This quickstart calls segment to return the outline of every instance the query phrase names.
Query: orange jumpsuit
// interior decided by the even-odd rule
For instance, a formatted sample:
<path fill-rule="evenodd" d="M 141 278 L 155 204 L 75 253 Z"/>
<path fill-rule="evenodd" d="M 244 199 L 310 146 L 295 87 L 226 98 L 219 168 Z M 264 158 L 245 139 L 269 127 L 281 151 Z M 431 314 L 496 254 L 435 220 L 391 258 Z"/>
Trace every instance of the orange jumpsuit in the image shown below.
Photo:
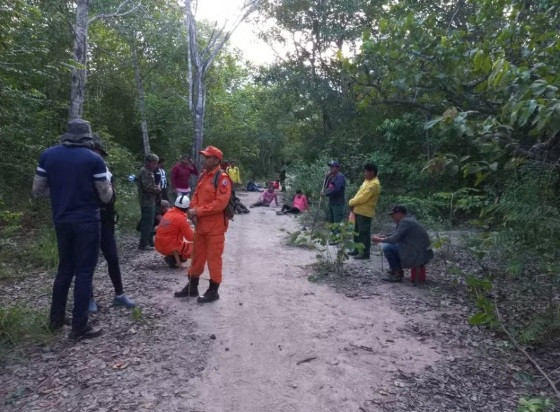
<path fill-rule="evenodd" d="M 207 261 L 211 281 L 220 285 L 222 278 L 222 255 L 224 250 L 225 236 L 228 225 L 228 220 L 224 212 L 230 198 L 232 189 L 232 184 L 228 175 L 217 166 L 213 171 L 204 171 L 198 182 L 190 203 L 190 209 L 196 209 L 197 218 L 194 239 L 194 246 L 191 265 L 187 274 L 191 277 L 200 277 Z M 213 180 L 216 173 L 221 173 L 217 187 L 214 186 Z"/>
<path fill-rule="evenodd" d="M 190 257 L 193 248 L 192 243 L 194 239 L 194 233 L 188 222 L 186 213 L 175 207 L 164 214 L 156 230 L 155 241 L 155 249 L 160 253 L 166 256 L 172 255 L 175 250 L 185 261 Z"/>

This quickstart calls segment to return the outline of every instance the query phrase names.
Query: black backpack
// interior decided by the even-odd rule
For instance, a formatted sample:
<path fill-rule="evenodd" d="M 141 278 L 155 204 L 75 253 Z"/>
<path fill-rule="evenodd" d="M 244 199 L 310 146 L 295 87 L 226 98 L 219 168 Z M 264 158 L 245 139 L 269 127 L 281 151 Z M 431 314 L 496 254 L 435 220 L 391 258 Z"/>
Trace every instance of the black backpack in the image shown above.
<path fill-rule="evenodd" d="M 235 214 L 235 205 L 234 201 L 235 197 L 233 189 L 233 184 L 229 176 L 225 173 L 220 171 L 216 173 L 213 179 L 213 183 L 216 191 L 218 187 L 218 182 L 222 175 L 228 179 L 232 185 L 232 189 L 228 203 L 224 211 L 224 217 L 232 221 Z"/>

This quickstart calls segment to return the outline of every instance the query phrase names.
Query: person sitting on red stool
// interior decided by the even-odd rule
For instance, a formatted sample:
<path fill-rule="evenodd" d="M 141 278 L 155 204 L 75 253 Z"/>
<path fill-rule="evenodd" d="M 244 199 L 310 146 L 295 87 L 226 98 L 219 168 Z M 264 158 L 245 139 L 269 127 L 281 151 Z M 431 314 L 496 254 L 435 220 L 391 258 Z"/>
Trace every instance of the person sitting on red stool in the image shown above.
<path fill-rule="evenodd" d="M 372 241 L 378 243 L 382 243 L 383 252 L 389 264 L 389 276 L 382 280 L 390 282 L 401 282 L 404 275 L 403 268 L 414 268 L 423 266 L 431 260 L 434 256 L 431 246 L 431 242 L 428 234 L 426 230 L 413 216 L 409 216 L 406 207 L 402 205 L 395 205 L 389 214 L 397 225 L 395 229 L 390 235 L 376 235 L 372 236 Z"/>

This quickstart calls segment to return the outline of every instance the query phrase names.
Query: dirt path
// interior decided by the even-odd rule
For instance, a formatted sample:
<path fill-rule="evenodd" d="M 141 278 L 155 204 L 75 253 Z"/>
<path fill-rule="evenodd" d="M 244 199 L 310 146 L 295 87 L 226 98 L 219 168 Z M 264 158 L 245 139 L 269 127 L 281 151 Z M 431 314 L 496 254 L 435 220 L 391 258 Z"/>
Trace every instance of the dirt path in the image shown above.
<path fill-rule="evenodd" d="M 405 319 L 387 306 L 385 299 L 351 300 L 323 286 L 308 282 L 304 266 L 313 261 L 316 252 L 286 247 L 286 233 L 278 229 L 297 230 L 297 220 L 287 216 L 277 217 L 272 209 L 257 208 L 249 214 L 236 217 L 227 236 L 224 282 L 221 292 L 223 298 L 215 304 L 203 306 L 174 301 L 169 302 L 176 310 L 188 313 L 199 323 L 200 330 L 218 337 L 203 375 L 189 382 L 189 391 L 193 396 L 188 408 L 210 411 L 248 411 L 357 410 L 375 387 L 380 385 L 398 368 L 408 371 L 417 370 L 433 362 L 439 357 L 433 349 L 398 331 Z"/>
<path fill-rule="evenodd" d="M 426 339 L 410 326 L 410 319 L 395 309 L 393 285 L 376 285 L 375 292 L 364 292 L 358 287 L 346 296 L 325 285 L 309 282 L 307 265 L 315 261 L 316 251 L 286 246 L 286 231 L 297 230 L 297 220 L 289 216 L 277 216 L 272 208 L 257 208 L 247 215 L 236 216 L 228 231 L 224 267 L 224 282 L 220 290 L 221 300 L 200 306 L 195 299 L 174 299 L 171 294 L 186 282 L 185 272 L 167 269 L 156 252 L 137 253 L 134 240 L 129 240 L 123 249 L 122 263 L 126 289 L 142 307 L 142 314 L 132 319 L 127 310 L 110 307 L 110 288 L 103 263 L 99 268 L 95 282 L 96 295 L 104 308 L 95 318 L 107 333 L 99 340 L 71 344 L 66 339 L 66 333 L 58 335 L 53 343 L 31 353 L 28 362 L 14 363 L 5 368 L 0 378 L 3 400 L 2 410 L 134 411 L 143 410 L 174 411 L 369 411 L 398 409 L 382 409 L 386 386 L 402 385 L 394 376 L 409 377 L 435 365 L 443 358 L 463 356 L 465 349 L 446 346 L 446 339 Z M 364 286 L 372 282 L 371 270 L 381 261 L 374 259 L 368 263 L 350 262 Z M 438 327 L 436 314 L 415 317 L 427 330 Z M 403 299 L 410 300 L 424 292 L 412 289 Z M 252 203 L 258 194 L 242 194 L 244 203 Z M 37 300 L 48 307 L 47 292 Z M 51 281 L 44 276 L 36 282 Z M 37 287 L 26 283 L 30 291 Z M 208 284 L 203 280 L 201 290 Z"/>

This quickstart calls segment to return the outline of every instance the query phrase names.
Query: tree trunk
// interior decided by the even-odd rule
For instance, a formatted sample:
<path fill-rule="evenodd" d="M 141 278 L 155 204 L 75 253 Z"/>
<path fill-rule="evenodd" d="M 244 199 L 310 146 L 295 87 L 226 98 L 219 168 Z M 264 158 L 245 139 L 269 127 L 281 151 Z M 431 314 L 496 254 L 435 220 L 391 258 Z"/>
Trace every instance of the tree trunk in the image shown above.
<path fill-rule="evenodd" d="M 206 106 L 205 107 L 206 94 L 203 77 L 199 70 L 195 70 L 193 78 L 193 81 L 195 85 L 195 98 L 192 113 L 194 127 L 193 150 L 193 158 L 198 169 L 200 170 L 202 164 L 199 151 L 202 150 L 204 130 L 204 122 Z"/>
<path fill-rule="evenodd" d="M 198 44 L 196 29 L 196 22 L 192 13 L 191 0 L 185 0 L 185 22 L 187 26 L 188 44 L 188 59 L 189 103 L 189 109 L 191 113 L 194 129 L 192 145 L 192 157 L 195 164 L 200 171 L 201 168 L 201 161 L 199 152 L 202 148 L 203 140 L 204 119 L 205 115 L 203 76 L 204 76 Z"/>
<path fill-rule="evenodd" d="M 203 50 L 199 49 L 197 37 L 196 22 L 192 10 L 192 0 L 185 0 L 185 22 L 187 30 L 188 40 L 188 69 L 189 91 L 189 107 L 193 119 L 194 131 L 192 152 L 195 163 L 200 170 L 201 162 L 199 151 L 202 149 L 205 112 L 206 108 L 206 98 L 205 75 L 208 69 L 233 32 L 246 17 L 253 11 L 260 0 L 254 0 L 246 2 L 243 7 L 242 11 L 230 30 L 226 32 L 225 27 L 218 30 L 214 30 L 210 37 L 206 46 Z"/>
<path fill-rule="evenodd" d="M 87 76 L 87 44 L 88 24 L 89 0 L 76 0 L 76 23 L 74 27 L 74 35 L 73 56 L 75 61 L 80 67 L 72 70 L 69 118 L 71 120 L 82 118 Z"/>
<path fill-rule="evenodd" d="M 136 84 L 138 93 L 138 109 L 140 113 L 141 121 L 141 127 L 144 155 L 148 155 L 151 151 L 149 138 L 147 124 L 147 120 L 145 100 L 145 91 L 139 65 L 137 50 L 135 40 L 135 34 L 132 34 L 132 39 L 130 43 L 131 52 Z"/>

